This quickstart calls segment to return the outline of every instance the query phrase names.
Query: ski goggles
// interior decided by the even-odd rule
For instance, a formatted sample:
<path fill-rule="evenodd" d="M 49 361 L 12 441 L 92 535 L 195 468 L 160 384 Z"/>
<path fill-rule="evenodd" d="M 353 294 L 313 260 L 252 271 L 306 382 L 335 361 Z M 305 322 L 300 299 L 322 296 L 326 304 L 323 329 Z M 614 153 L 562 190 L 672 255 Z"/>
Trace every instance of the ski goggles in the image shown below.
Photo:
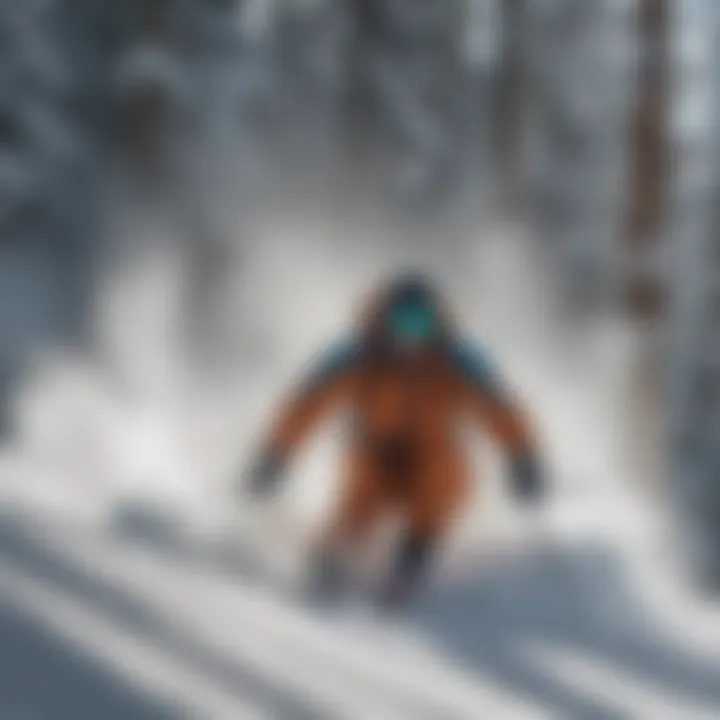
<path fill-rule="evenodd" d="M 436 333 L 436 318 L 432 308 L 424 304 L 412 303 L 404 303 L 391 310 L 390 316 L 390 329 L 393 336 L 399 342 L 416 345 L 428 342 Z"/>

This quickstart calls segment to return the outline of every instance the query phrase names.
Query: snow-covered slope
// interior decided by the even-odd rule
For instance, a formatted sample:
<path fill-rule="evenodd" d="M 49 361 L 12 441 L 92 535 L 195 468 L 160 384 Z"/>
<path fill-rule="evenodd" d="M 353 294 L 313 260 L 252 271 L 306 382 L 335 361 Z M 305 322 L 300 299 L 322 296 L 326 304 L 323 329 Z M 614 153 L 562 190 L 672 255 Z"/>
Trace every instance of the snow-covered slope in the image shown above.
<path fill-rule="evenodd" d="M 273 298 L 262 310 L 274 333 L 269 361 L 248 360 L 244 372 L 221 388 L 189 386 L 174 394 L 166 387 L 142 403 L 113 389 L 102 375 L 73 361 L 51 362 L 24 395 L 22 442 L 5 456 L 0 471 L 0 626 L 13 631 L 0 656 L 13 669 L 0 682 L 0 716 L 17 718 L 302 718 L 498 718 L 610 718 L 692 720 L 720 715 L 720 630 L 717 614 L 674 583 L 662 544 L 662 515 L 626 470 L 623 389 L 637 344 L 632 332 L 605 318 L 572 339 L 559 320 L 551 283 L 530 246 L 508 228 L 498 228 L 474 247 L 426 260 L 457 300 L 464 325 L 484 341 L 535 412 L 547 450 L 555 493 L 539 523 L 520 517 L 504 497 L 495 454 L 489 453 L 482 493 L 466 513 L 439 566 L 434 585 L 412 614 L 395 622 L 377 617 L 361 606 L 328 615 L 302 606 L 287 590 L 301 565 L 302 549 L 333 485 L 334 436 L 329 432 L 302 457 L 288 492 L 277 505 L 262 509 L 231 504 L 226 483 L 282 385 L 323 340 L 340 329 L 358 291 L 379 272 L 404 261 L 402 250 L 375 251 L 369 244 L 360 255 L 319 247 L 320 228 L 307 228 L 305 241 L 295 224 L 292 244 L 271 246 L 286 262 L 278 264 L 262 250 L 250 262 L 245 291 L 257 299 Z"/>

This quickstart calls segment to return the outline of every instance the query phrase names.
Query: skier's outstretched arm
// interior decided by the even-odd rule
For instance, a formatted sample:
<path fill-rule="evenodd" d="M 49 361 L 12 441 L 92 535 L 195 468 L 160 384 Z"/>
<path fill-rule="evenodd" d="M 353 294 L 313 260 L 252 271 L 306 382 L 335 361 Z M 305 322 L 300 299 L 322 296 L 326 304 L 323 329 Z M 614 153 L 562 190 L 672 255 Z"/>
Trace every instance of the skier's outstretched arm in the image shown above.
<path fill-rule="evenodd" d="M 358 372 L 361 360 L 361 349 L 359 343 L 348 341 L 323 352 L 313 363 L 295 388 L 281 405 L 261 445 L 259 456 L 251 468 L 247 479 L 248 489 L 254 493 L 270 492 L 278 485 L 291 457 L 311 432 L 332 413 L 342 408 L 351 398 L 358 379 Z"/>
<path fill-rule="evenodd" d="M 514 493 L 518 500 L 528 503 L 537 502 L 545 492 L 545 484 L 535 434 L 527 414 L 490 365 L 484 353 L 469 341 L 459 341 L 451 348 L 451 360 L 462 385 L 462 394 L 471 415 L 505 448 L 510 464 L 510 480 Z"/>

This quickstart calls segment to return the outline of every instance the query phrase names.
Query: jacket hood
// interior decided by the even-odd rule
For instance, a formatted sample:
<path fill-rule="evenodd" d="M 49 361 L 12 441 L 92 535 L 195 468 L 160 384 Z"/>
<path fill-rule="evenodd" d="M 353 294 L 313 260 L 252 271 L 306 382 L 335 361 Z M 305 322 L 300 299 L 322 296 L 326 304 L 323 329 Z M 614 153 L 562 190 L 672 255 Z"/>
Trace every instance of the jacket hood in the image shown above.
<path fill-rule="evenodd" d="M 440 332 L 440 338 L 448 338 L 454 335 L 451 314 L 444 298 L 435 283 L 426 274 L 414 272 L 404 272 L 382 280 L 364 298 L 360 306 L 357 324 L 361 337 L 373 346 L 385 344 L 387 321 L 390 311 L 400 303 L 409 299 L 420 300 L 427 303 L 433 310 Z"/>

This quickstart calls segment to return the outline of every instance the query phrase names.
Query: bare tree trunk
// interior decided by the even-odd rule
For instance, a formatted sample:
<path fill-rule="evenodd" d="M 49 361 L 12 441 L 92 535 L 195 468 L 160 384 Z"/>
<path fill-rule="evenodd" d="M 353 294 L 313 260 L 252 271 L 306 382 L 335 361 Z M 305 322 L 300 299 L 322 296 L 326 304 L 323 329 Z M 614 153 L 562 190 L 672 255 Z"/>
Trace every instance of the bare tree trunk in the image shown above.
<path fill-rule="evenodd" d="M 668 71 L 669 13 L 667 0 L 642 0 L 639 27 L 641 35 L 641 61 L 636 83 L 638 92 L 631 129 L 629 153 L 629 173 L 628 192 L 625 211 L 625 239 L 622 254 L 627 268 L 624 287 L 625 301 L 631 313 L 642 319 L 656 318 L 665 300 L 658 264 L 661 231 L 665 221 L 664 212 L 669 196 L 669 160 L 667 130 L 668 108 Z"/>

